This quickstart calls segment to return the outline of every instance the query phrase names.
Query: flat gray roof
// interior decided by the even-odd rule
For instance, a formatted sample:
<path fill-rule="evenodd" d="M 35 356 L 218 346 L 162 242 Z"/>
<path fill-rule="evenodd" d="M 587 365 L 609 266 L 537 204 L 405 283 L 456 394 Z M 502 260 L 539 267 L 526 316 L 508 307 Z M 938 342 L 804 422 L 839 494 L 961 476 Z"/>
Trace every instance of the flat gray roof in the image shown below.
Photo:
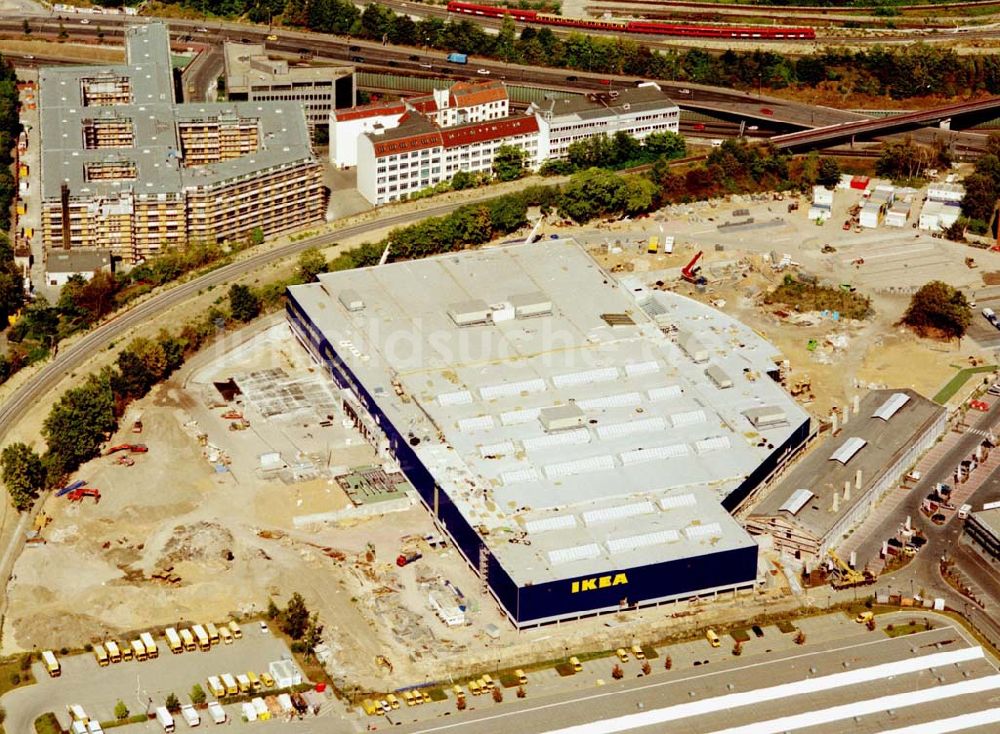
<path fill-rule="evenodd" d="M 126 65 L 42 67 L 39 72 L 39 104 L 42 165 L 42 197 L 48 199 L 59 197 L 62 183 L 68 184 L 72 196 L 105 196 L 131 191 L 138 195 L 180 193 L 184 188 L 213 185 L 253 174 L 262 170 L 314 159 L 302 104 L 297 102 L 263 102 L 175 104 L 167 25 L 160 23 L 130 25 L 126 31 Z M 230 115 L 258 120 L 260 145 L 255 153 L 203 166 L 183 168 L 179 159 L 180 146 L 177 122 Z M 126 118 L 132 122 L 134 141 L 133 147 L 85 149 L 83 138 L 83 119 Z M 106 106 L 84 106 L 82 79 L 128 77 L 133 104 Z M 122 160 L 136 163 L 136 180 L 86 180 L 86 164 Z"/>
<path fill-rule="evenodd" d="M 224 42 L 224 63 L 227 91 L 239 93 L 246 93 L 255 86 L 268 87 L 275 85 L 302 83 L 313 85 L 327 83 L 332 86 L 336 80 L 354 73 L 354 67 L 350 66 L 311 62 L 307 63 L 295 63 L 283 58 L 269 56 L 264 44 L 253 44 L 230 42 Z"/>
<path fill-rule="evenodd" d="M 53 249 L 47 253 L 45 269 L 50 273 L 77 273 L 92 272 L 105 268 L 110 268 L 111 262 L 110 252 L 106 250 L 83 250 L 75 248 L 71 250 L 63 250 Z"/>
<path fill-rule="evenodd" d="M 320 276 L 319 284 L 292 287 L 291 292 L 402 435 L 420 439 L 415 451 L 473 526 L 488 528 L 491 549 L 518 583 L 541 582 L 616 567 L 623 568 L 751 545 L 753 541 L 719 502 L 809 417 L 765 372 L 774 368 L 775 349 L 745 326 L 714 310 L 676 294 L 648 291 L 639 282 L 617 282 L 571 240 L 497 247 Z M 698 333 L 711 358 L 733 378 L 734 387 L 720 391 L 666 333 L 672 326 Z M 547 432 L 539 418 L 543 409 L 571 404 L 583 411 L 580 423 Z M 774 405 L 786 420 L 756 428 L 742 412 Z M 346 290 L 363 294 L 364 309 L 349 311 L 340 297 Z M 538 306 L 534 316 L 519 315 L 513 303 Z M 526 532 L 531 546 L 505 541 Z M 569 412 L 546 415 L 571 421 Z"/>
<path fill-rule="evenodd" d="M 870 486 L 884 475 L 909 448 L 944 412 L 945 408 L 925 398 L 910 388 L 872 390 L 859 402 L 859 415 L 852 415 L 836 436 L 822 441 L 751 511 L 750 516 L 779 516 L 822 539 L 859 501 Z M 800 488 L 810 490 L 815 495 L 794 514 L 782 508 Z M 851 482 L 850 500 L 843 499 L 844 482 Z M 853 486 L 859 469 L 862 473 L 862 486 L 859 491 Z M 834 493 L 840 495 L 837 513 L 832 511 Z M 889 419 L 875 416 L 881 410 Z"/>
<path fill-rule="evenodd" d="M 563 98 L 549 99 L 535 105 L 544 113 L 550 113 L 553 120 L 560 118 L 570 118 L 582 120 L 606 116 L 610 113 L 620 115 L 625 113 L 634 114 L 641 111 L 661 110 L 661 109 L 678 107 L 657 84 L 646 83 L 642 86 L 605 92 L 595 92 Z"/>
<path fill-rule="evenodd" d="M 996 538 L 1000 541 L 1000 507 L 987 510 L 981 510 L 971 513 L 977 522 L 986 529 Z"/>

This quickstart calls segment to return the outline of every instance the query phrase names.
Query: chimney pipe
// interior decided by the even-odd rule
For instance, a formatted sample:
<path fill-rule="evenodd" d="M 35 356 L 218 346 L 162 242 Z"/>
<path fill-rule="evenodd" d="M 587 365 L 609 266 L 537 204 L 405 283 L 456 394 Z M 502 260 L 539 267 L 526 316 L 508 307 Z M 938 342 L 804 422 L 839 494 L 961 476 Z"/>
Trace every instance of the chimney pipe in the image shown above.
<path fill-rule="evenodd" d="M 853 398 L 853 410 L 855 415 L 858 415 L 860 410 L 860 398 L 857 394 Z"/>
<path fill-rule="evenodd" d="M 831 435 L 835 435 L 838 431 L 838 416 L 836 412 L 832 412 L 830 417 L 831 421 Z"/>
<path fill-rule="evenodd" d="M 860 491 L 862 484 L 862 478 L 863 474 L 861 469 L 856 470 L 855 483 L 855 489 Z"/>
<path fill-rule="evenodd" d="M 850 481 L 845 481 L 844 486 L 844 493 L 843 498 L 845 502 L 849 502 L 851 498 L 851 485 Z"/>

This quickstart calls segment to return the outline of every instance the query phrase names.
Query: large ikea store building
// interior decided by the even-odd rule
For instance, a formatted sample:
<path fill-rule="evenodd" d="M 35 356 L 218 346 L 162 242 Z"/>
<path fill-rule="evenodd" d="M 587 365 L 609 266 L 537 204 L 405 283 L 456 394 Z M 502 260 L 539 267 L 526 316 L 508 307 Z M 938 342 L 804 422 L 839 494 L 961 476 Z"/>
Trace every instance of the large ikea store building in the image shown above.
<path fill-rule="evenodd" d="M 808 437 L 809 417 L 777 383 L 776 350 L 743 324 L 685 297 L 646 288 L 637 278 L 616 281 L 571 239 L 499 247 L 320 276 L 320 282 L 289 288 L 287 317 L 297 338 L 339 386 L 344 409 L 386 462 L 398 463 L 443 531 L 448 534 L 513 624 L 524 627 L 755 586 L 758 546 L 729 512 L 788 460 Z"/>

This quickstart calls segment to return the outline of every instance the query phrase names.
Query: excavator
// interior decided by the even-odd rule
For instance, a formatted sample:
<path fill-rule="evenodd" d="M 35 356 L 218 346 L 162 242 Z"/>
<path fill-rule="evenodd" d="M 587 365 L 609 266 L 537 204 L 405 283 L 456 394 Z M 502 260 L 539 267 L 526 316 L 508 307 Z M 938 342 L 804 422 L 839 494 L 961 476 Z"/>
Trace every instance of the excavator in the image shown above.
<path fill-rule="evenodd" d="M 71 502 L 81 502 L 85 497 L 89 497 L 95 499 L 95 504 L 100 502 L 101 494 L 99 490 L 92 488 L 80 488 L 72 491 L 67 495 L 67 499 Z"/>
<path fill-rule="evenodd" d="M 691 260 L 688 264 L 681 269 L 681 275 L 682 279 L 697 286 L 702 286 L 707 283 L 707 279 L 700 274 L 701 267 L 697 264 L 704 254 L 703 251 L 699 251 Z"/>

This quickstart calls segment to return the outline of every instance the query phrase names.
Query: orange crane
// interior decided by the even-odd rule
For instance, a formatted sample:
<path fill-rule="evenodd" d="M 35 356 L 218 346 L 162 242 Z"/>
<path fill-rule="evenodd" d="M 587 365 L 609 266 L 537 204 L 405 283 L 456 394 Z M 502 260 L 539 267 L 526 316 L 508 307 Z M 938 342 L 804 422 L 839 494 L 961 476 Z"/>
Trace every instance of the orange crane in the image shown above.
<path fill-rule="evenodd" d="M 81 488 L 72 491 L 67 495 L 67 499 L 72 502 L 81 502 L 86 497 L 91 497 L 95 500 L 95 504 L 100 502 L 101 494 L 98 489 L 90 488 Z"/>
<path fill-rule="evenodd" d="M 703 251 L 698 251 L 688 264 L 681 269 L 681 275 L 682 279 L 695 285 L 706 285 L 707 279 L 700 274 L 701 267 L 697 264 L 704 254 Z"/>

